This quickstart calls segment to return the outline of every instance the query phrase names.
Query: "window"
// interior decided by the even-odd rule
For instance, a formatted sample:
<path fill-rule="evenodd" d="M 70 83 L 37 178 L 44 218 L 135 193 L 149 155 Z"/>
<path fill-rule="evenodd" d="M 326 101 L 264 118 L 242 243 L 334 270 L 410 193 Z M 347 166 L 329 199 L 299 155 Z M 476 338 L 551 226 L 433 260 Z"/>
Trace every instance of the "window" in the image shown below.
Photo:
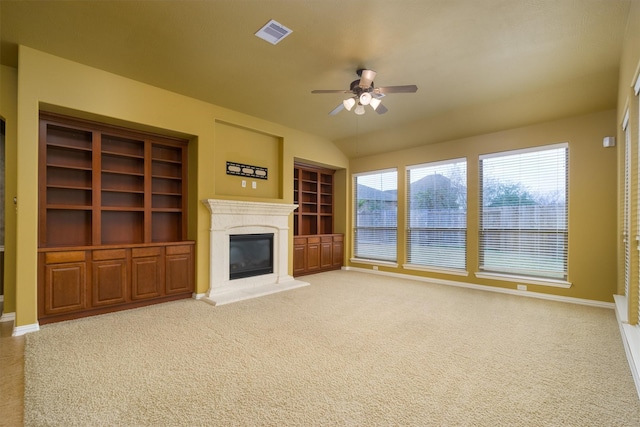
<path fill-rule="evenodd" d="M 481 271 L 563 280 L 567 279 L 567 253 L 568 231 L 567 210 L 568 144 L 557 145 L 480 156 L 480 238 L 479 267 Z"/>
<path fill-rule="evenodd" d="M 629 111 L 627 110 L 624 117 L 622 127 L 625 136 L 624 157 L 624 185 L 623 214 L 623 234 L 624 256 L 624 276 L 625 296 L 629 296 L 630 269 L 631 265 L 630 232 L 630 207 L 631 203 L 630 198 L 631 194 L 631 133 L 628 125 L 629 119 Z"/>
<path fill-rule="evenodd" d="M 466 181 L 466 159 L 458 159 L 444 162 L 432 163 L 407 168 L 407 260 L 409 264 L 428 267 L 457 269 L 464 270 L 466 266 L 466 214 L 467 210 Z"/>
<path fill-rule="evenodd" d="M 355 225 L 354 230 L 354 254 L 355 258 L 384 261 L 396 262 L 397 258 L 397 171 L 393 169 L 359 174 L 354 175 Z"/>

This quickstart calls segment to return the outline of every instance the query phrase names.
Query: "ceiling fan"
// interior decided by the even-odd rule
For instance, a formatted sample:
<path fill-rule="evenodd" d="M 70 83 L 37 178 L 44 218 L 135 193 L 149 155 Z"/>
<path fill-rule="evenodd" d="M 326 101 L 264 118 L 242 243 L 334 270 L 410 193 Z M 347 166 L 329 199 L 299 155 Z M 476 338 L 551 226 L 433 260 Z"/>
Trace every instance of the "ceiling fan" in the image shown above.
<path fill-rule="evenodd" d="M 345 100 L 329 113 L 329 115 L 334 115 L 346 108 L 349 112 L 355 106 L 354 114 L 361 115 L 365 113 L 365 106 L 369 105 L 379 114 L 385 114 L 388 110 L 385 106 L 381 104 L 381 98 L 390 93 L 415 93 L 418 89 L 416 85 L 391 86 L 383 87 L 375 87 L 373 80 L 376 75 L 376 71 L 365 69 L 358 69 L 357 73 L 360 78 L 351 82 L 349 90 L 314 90 L 310 93 L 316 94 L 339 93 L 344 93 L 353 95 Z"/>

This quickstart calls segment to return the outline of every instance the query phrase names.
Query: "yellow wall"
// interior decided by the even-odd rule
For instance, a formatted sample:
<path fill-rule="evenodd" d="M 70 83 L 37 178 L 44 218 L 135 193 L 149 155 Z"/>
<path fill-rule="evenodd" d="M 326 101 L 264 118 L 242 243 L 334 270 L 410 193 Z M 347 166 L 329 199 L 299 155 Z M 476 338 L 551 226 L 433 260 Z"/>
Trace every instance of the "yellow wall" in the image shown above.
<path fill-rule="evenodd" d="M 86 66 L 20 45 L 17 88 L 17 190 L 19 213 L 16 228 L 19 238 L 16 245 L 16 326 L 35 324 L 37 320 L 37 241 L 38 207 L 37 198 L 38 112 L 40 108 L 142 129 L 189 138 L 189 238 L 196 241 L 196 293 L 204 293 L 208 289 L 209 275 L 209 211 L 200 201 L 209 198 L 230 198 L 255 200 L 254 196 L 239 195 L 222 185 L 219 190 L 216 182 L 222 176 L 218 171 L 222 162 L 218 157 L 227 151 L 222 146 L 247 143 L 242 134 L 237 141 L 218 137 L 217 123 L 231 124 L 258 134 L 274 137 L 278 140 L 280 159 L 270 159 L 268 164 L 278 164 L 278 170 L 273 172 L 280 182 L 278 189 L 271 189 L 260 198 L 285 203 L 293 203 L 293 158 L 310 158 L 338 169 L 345 169 L 349 165 L 346 157 L 330 141 L 275 124 Z"/>
<path fill-rule="evenodd" d="M 216 193 L 220 195 L 249 198 L 254 197 L 266 199 L 282 199 L 282 164 L 282 138 L 221 121 L 217 121 L 215 126 L 217 142 L 215 156 L 212 160 L 216 170 Z M 255 178 L 227 174 L 226 165 L 227 161 L 240 164 L 267 168 L 267 180 Z M 256 188 L 252 188 L 254 182 Z"/>
<path fill-rule="evenodd" d="M 542 292 L 557 295 L 610 302 L 616 289 L 616 148 L 602 148 L 602 137 L 616 135 L 616 112 L 612 110 L 604 112 L 560 120 L 526 127 L 423 146 L 416 148 L 350 160 L 351 173 L 390 168 L 398 168 L 398 268 L 379 266 L 380 270 L 416 275 L 454 281 L 516 289 L 516 283 L 477 278 L 473 274 L 478 271 L 478 205 L 479 182 L 478 158 L 483 154 L 565 142 L 569 142 L 569 281 L 573 283 L 570 289 L 528 284 L 529 291 Z M 405 167 L 412 165 L 456 158 L 467 158 L 468 191 L 467 276 L 419 272 L 404 269 L 400 266 L 405 262 L 405 240 L 403 231 L 405 227 Z M 353 266 L 371 269 L 372 265 L 349 263 Z M 352 252 L 351 244 L 347 250 Z"/>
<path fill-rule="evenodd" d="M 0 116 L 4 119 L 6 124 L 5 147 L 5 228 L 4 303 L 4 313 L 15 313 L 15 294 L 16 272 L 15 268 L 16 222 L 16 211 L 13 199 L 16 195 L 17 184 L 16 179 L 16 156 L 17 148 L 16 119 L 17 73 L 15 69 L 0 65 Z"/>

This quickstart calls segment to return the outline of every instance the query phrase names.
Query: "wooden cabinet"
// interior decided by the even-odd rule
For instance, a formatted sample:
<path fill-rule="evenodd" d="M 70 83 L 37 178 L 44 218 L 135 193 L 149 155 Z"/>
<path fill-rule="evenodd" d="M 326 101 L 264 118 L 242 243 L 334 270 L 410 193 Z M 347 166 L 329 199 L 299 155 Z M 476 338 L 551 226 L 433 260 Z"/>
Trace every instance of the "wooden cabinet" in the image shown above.
<path fill-rule="evenodd" d="M 343 263 L 343 234 L 330 234 L 332 235 L 312 236 L 300 236 L 294 237 L 294 246 L 293 275 L 297 276 L 331 270 L 340 269 Z"/>
<path fill-rule="evenodd" d="M 333 177 L 334 171 L 326 169 L 319 169 L 309 166 L 305 166 L 297 164 L 294 169 L 294 203 L 300 205 L 294 212 L 294 235 L 310 235 L 329 234 L 333 233 Z"/>
<path fill-rule="evenodd" d="M 93 314 L 97 308 L 114 309 L 126 304 L 151 302 L 168 295 L 186 297 L 193 291 L 193 245 L 186 241 L 187 213 L 187 141 L 41 112 L 39 143 L 39 223 L 38 240 L 40 251 L 40 315 L 50 320 L 56 315 L 73 313 L 73 317 L 81 317 L 83 310 Z"/>
<path fill-rule="evenodd" d="M 190 297 L 193 290 L 193 242 L 182 242 L 178 243 L 153 243 L 140 246 L 130 245 L 115 248 L 97 247 L 83 247 L 64 249 L 40 249 L 39 258 L 40 277 L 38 293 L 39 303 L 39 321 L 43 324 L 147 305 L 152 303 Z"/>
<path fill-rule="evenodd" d="M 294 212 L 294 252 L 294 265 L 293 272 L 294 276 L 341 268 L 343 261 L 343 234 L 333 234 L 334 220 L 334 171 L 301 164 L 296 164 L 294 168 L 294 203 L 300 205 Z"/>

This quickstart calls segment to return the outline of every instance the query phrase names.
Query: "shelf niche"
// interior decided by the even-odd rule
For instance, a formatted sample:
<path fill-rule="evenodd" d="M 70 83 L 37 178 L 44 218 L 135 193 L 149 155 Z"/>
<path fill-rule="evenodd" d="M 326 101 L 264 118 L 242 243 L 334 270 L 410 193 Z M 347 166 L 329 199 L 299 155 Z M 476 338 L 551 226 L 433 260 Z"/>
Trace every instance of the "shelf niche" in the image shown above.
<path fill-rule="evenodd" d="M 299 206 L 294 212 L 294 272 L 296 276 L 341 268 L 343 255 L 343 234 L 334 234 L 334 170 L 297 163 L 294 166 L 294 203 Z"/>
<path fill-rule="evenodd" d="M 186 241 L 187 220 L 187 141 L 48 113 L 41 113 L 39 136 L 39 273 L 39 319 L 42 323 L 84 316 L 174 299 L 190 297 L 193 290 L 193 242 Z M 142 266 L 153 265 L 154 283 L 139 282 L 146 276 L 135 273 L 146 271 Z M 92 286 L 92 278 L 100 281 L 99 287 Z M 167 289 L 155 288 L 165 282 Z"/>

